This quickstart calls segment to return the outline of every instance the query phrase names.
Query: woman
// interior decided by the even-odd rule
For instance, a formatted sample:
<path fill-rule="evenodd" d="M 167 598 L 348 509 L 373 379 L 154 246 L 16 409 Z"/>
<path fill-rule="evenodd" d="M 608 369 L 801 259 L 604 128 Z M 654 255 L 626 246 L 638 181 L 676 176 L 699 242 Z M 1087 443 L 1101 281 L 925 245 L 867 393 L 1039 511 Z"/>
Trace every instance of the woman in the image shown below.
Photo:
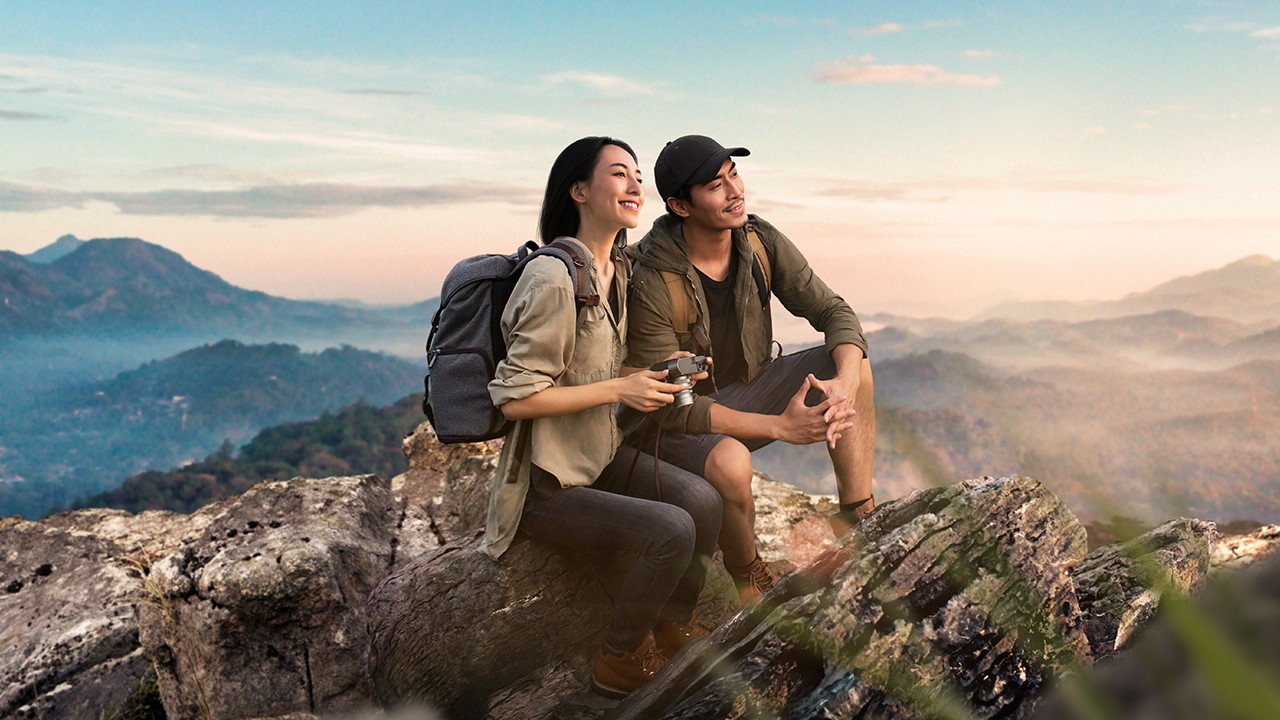
<path fill-rule="evenodd" d="M 693 610 L 720 530 L 720 496 L 703 479 L 669 465 L 661 465 L 660 500 L 654 460 L 621 443 L 614 415 L 618 402 L 647 413 L 669 403 L 680 386 L 663 382 L 665 372 L 621 368 L 626 334 L 625 298 L 631 267 L 622 252 L 626 229 L 636 227 L 644 200 L 636 155 L 626 143 L 607 137 L 587 137 L 569 145 L 555 161 L 550 173 L 538 226 L 544 245 L 560 238 L 574 245 L 588 262 L 601 302 L 583 310 L 585 317 L 579 324 L 572 280 L 559 258 L 536 258 L 527 265 L 503 313 L 502 328 L 509 350 L 489 387 L 493 401 L 516 425 L 506 440 L 495 475 L 483 548 L 496 559 L 508 548 L 518 529 L 543 542 L 632 554 L 637 558 L 627 571 L 615 615 L 606 631 L 592 675 L 593 691 L 620 698 L 646 682 L 656 670 L 658 657 L 670 657 L 691 638 Z"/>

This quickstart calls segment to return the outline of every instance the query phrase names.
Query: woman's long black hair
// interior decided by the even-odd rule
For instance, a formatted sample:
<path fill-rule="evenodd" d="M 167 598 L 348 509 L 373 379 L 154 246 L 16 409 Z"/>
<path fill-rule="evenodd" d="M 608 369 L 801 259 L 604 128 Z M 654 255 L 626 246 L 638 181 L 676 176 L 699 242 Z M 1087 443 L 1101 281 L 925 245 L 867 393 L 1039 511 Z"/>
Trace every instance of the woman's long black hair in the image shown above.
<path fill-rule="evenodd" d="M 622 148 L 638 163 L 638 158 L 630 146 L 623 141 L 605 136 L 592 136 L 575 141 L 563 150 L 554 162 L 549 174 L 539 221 L 539 235 L 543 244 L 548 244 L 558 237 L 565 236 L 576 237 L 579 227 L 579 217 L 577 207 L 569 192 L 575 182 L 589 182 L 604 146 L 612 145 Z M 615 244 L 625 244 L 625 228 L 615 237 Z"/>

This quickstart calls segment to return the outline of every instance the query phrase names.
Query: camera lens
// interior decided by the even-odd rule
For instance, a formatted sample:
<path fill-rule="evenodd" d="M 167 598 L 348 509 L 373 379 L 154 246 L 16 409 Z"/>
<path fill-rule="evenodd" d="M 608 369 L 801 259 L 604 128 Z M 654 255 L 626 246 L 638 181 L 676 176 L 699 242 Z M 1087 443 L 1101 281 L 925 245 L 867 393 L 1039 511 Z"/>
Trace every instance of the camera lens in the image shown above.
<path fill-rule="evenodd" d="M 693 399 L 691 390 L 692 384 L 690 380 L 686 375 L 672 381 L 682 386 L 682 389 L 678 391 L 674 394 L 675 399 L 673 404 L 677 407 L 682 407 L 693 403 Z"/>

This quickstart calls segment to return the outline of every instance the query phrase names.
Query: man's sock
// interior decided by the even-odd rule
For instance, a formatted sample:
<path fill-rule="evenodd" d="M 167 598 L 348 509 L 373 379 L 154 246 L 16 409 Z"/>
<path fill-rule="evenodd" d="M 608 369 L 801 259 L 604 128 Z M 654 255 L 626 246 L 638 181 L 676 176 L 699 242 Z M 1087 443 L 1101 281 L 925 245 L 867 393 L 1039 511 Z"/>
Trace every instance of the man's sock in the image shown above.
<path fill-rule="evenodd" d="M 840 503 L 839 508 L 841 512 L 846 514 L 855 512 L 859 508 L 872 500 L 872 496 L 864 499 L 850 503 Z"/>

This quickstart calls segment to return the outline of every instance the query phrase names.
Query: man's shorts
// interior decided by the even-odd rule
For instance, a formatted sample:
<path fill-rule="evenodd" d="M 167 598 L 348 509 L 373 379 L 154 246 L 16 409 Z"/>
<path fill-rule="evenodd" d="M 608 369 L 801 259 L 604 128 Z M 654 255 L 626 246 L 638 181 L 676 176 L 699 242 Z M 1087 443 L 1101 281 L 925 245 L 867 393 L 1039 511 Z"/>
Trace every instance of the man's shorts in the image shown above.
<path fill-rule="evenodd" d="M 758 375 L 749 383 L 734 383 L 705 395 L 726 407 L 745 412 L 773 415 L 781 414 L 810 373 L 819 379 L 832 379 L 836 373 L 834 362 L 824 346 L 817 346 L 775 359 L 762 366 Z M 728 436 L 720 434 L 693 434 L 665 431 L 658 437 L 646 438 L 644 444 L 647 451 L 672 464 L 699 475 L 704 475 L 706 459 L 717 444 Z M 811 407 L 826 399 L 821 391 L 811 390 L 804 401 Z M 773 442 L 767 439 L 742 440 L 751 452 Z"/>

